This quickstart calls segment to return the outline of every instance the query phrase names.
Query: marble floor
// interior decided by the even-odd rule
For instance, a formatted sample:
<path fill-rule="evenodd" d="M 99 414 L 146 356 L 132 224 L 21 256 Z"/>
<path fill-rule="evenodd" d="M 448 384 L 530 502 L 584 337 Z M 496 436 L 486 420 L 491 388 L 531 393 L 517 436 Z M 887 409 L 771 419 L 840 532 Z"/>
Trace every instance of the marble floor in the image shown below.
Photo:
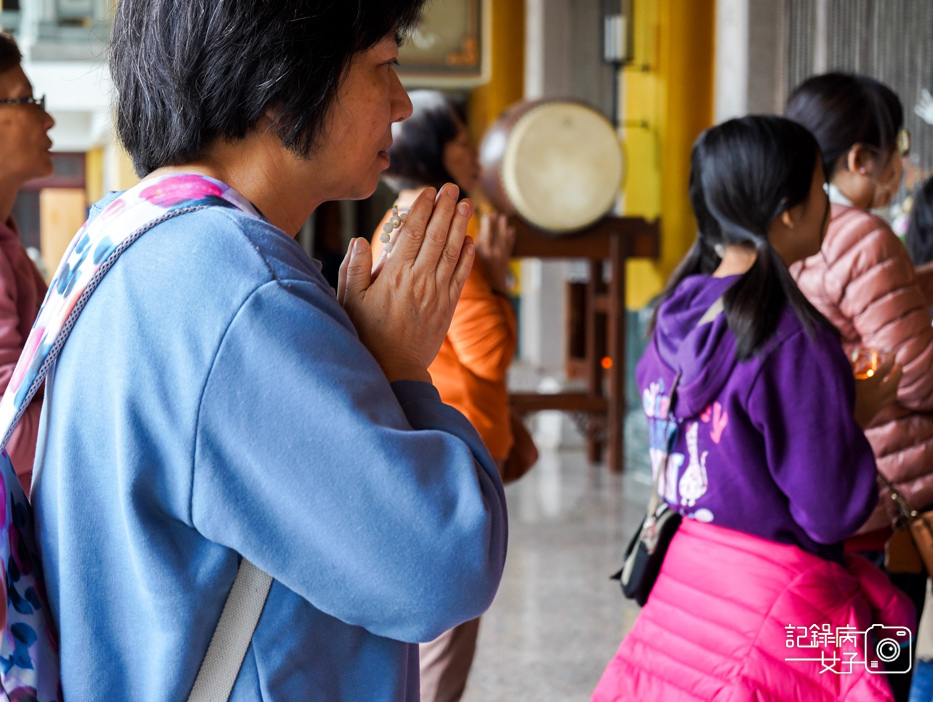
<path fill-rule="evenodd" d="M 510 513 L 509 553 L 504 576 L 496 600 L 482 620 L 477 653 L 464 702 L 586 702 L 624 633 L 631 627 L 639 607 L 623 597 L 617 583 L 608 576 L 619 568 L 623 549 L 643 516 L 651 486 L 644 443 L 636 418 L 627 422 L 627 472 L 622 475 L 609 474 L 604 465 L 589 465 L 582 450 L 543 451 L 538 465 L 520 481 L 506 489 Z"/>

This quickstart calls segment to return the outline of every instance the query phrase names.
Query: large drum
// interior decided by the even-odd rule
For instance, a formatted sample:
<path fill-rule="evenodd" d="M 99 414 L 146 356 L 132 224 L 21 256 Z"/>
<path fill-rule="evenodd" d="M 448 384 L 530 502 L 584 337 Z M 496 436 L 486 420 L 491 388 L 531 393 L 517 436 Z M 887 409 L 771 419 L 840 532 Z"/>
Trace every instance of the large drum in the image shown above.
<path fill-rule="evenodd" d="M 541 100 L 518 103 L 507 109 L 487 132 L 480 146 L 480 159 L 483 169 L 481 184 L 490 203 L 500 211 L 519 215 L 532 225 L 551 232 L 564 233 L 581 229 L 595 222 L 609 212 L 619 195 L 624 165 L 622 149 L 615 128 L 601 113 L 584 103 L 558 100 Z"/>

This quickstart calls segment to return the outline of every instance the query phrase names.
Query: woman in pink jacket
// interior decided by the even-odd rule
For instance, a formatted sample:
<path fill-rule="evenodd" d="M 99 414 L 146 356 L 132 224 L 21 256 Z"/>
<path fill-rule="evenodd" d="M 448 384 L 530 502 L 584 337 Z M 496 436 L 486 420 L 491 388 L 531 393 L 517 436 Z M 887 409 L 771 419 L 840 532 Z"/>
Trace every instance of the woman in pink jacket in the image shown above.
<path fill-rule="evenodd" d="M 929 301 L 905 248 L 886 222 L 870 211 L 888 205 L 901 185 L 903 160 L 909 146 L 900 99 L 886 86 L 866 76 L 831 73 L 812 77 L 796 88 L 788 100 L 786 116 L 806 126 L 819 141 L 829 182 L 828 191 L 832 205 L 831 220 L 820 251 L 790 269 L 803 293 L 838 329 L 847 354 L 859 347 L 890 351 L 904 372 L 897 389 L 897 401 L 878 415 L 866 429 L 880 472 L 897 487 L 912 508 L 921 510 L 933 505 L 933 329 Z M 891 533 L 894 504 L 884 489 L 878 507 L 848 547 L 874 555 L 880 563 L 884 545 Z M 926 574 L 891 573 L 891 580 L 910 596 L 919 612 L 923 606 Z M 896 699 L 907 700 L 907 690 L 897 688 Z M 896 685 L 910 681 L 900 677 Z"/>
<path fill-rule="evenodd" d="M 819 141 L 829 184 L 832 217 L 820 251 L 790 269 L 803 293 L 839 331 L 846 352 L 862 346 L 892 352 L 903 371 L 895 404 L 880 413 L 866 430 L 880 470 L 917 510 L 933 504 L 933 328 L 929 305 L 905 248 L 886 222 L 870 212 L 888 205 L 900 186 L 903 169 L 902 155 L 908 146 L 901 104 L 896 95 L 884 85 L 865 76 L 831 73 L 810 78 L 795 89 L 788 102 L 786 116 L 806 126 Z M 883 500 L 862 531 L 867 538 L 859 539 L 861 549 L 880 548 L 886 539 L 893 514 L 892 500 Z"/>
<path fill-rule="evenodd" d="M 731 120 L 702 133 L 693 149 L 689 195 L 700 226 L 696 243 L 665 289 L 655 315 L 651 341 L 635 372 L 648 421 L 650 450 L 660 496 L 683 517 L 644 608 L 599 682 L 592 702 L 676 702 L 687 701 L 772 702 L 891 701 L 885 665 L 904 665 L 901 653 L 911 637 L 912 606 L 879 570 L 860 556 L 844 556 L 842 541 L 859 528 L 877 504 L 874 457 L 855 417 L 866 423 L 892 397 L 896 381 L 883 370 L 860 386 L 858 401 L 852 372 L 833 329 L 797 289 L 786 266 L 818 252 L 829 214 L 822 164 L 816 141 L 803 127 L 785 118 L 760 116 Z"/>

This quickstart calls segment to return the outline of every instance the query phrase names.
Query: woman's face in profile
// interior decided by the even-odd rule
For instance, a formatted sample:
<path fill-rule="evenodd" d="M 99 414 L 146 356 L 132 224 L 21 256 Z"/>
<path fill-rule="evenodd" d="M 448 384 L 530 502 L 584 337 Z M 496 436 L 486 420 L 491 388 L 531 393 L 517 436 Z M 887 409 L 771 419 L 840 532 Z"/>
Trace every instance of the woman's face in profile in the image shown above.
<path fill-rule="evenodd" d="M 406 119 L 411 115 L 412 105 L 393 68 L 398 56 L 398 45 L 394 36 L 388 36 L 371 48 L 355 55 L 328 115 L 327 126 L 313 160 L 324 189 L 323 199 L 362 199 L 370 196 L 377 186 L 380 175 L 389 165 L 388 150 L 392 143 L 391 124 Z"/>
<path fill-rule="evenodd" d="M 443 154 L 443 165 L 454 181 L 462 190 L 469 194 L 474 193 L 479 176 L 479 165 L 477 153 L 473 146 L 466 126 L 458 121 L 458 128 L 457 135 L 450 141 L 445 144 Z"/>

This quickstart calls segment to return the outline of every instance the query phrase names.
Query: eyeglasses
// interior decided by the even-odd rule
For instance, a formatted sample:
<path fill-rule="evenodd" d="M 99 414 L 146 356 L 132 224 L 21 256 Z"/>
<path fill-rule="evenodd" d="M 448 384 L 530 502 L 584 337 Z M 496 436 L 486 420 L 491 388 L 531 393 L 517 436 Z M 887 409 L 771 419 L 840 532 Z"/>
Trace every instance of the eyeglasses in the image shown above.
<path fill-rule="evenodd" d="M 896 139 L 896 146 L 898 151 L 902 157 L 906 157 L 910 153 L 911 137 L 910 133 L 906 128 L 902 128 L 898 133 Z"/>
<path fill-rule="evenodd" d="M 37 98 L 32 96 L 20 98 L 10 98 L 0 99 L 0 104 L 32 105 L 36 105 L 41 110 L 45 111 L 46 95 L 43 95 Z"/>
<path fill-rule="evenodd" d="M 910 132 L 906 128 L 902 128 L 898 132 L 895 139 L 895 148 L 901 157 L 906 157 L 910 154 L 911 138 Z M 877 147 L 862 144 L 862 147 L 878 154 L 884 153 Z"/>

